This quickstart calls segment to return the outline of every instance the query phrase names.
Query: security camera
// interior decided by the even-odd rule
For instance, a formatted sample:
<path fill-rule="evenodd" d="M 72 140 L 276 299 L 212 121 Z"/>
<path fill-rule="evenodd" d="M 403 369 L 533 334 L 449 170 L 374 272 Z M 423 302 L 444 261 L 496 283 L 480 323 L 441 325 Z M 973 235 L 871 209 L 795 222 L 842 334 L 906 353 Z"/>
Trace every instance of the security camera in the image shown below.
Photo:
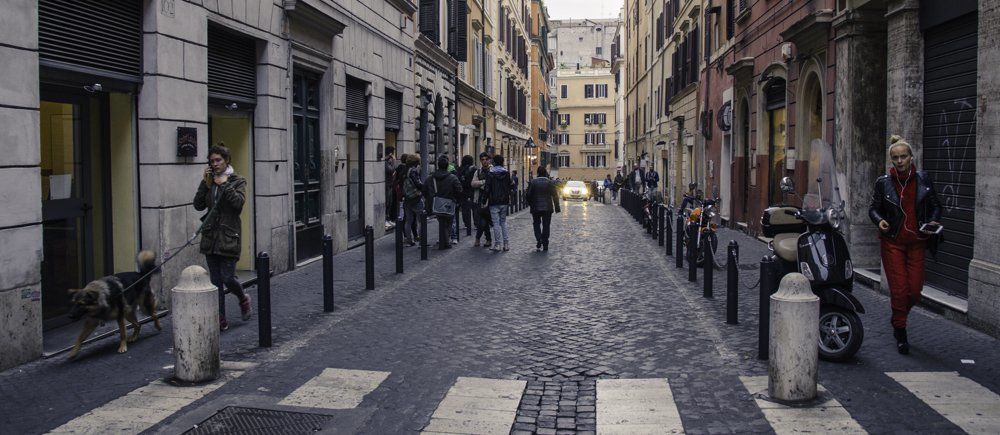
<path fill-rule="evenodd" d="M 239 108 L 238 107 L 237 103 L 233 102 L 232 102 L 229 104 L 224 106 L 227 110 L 234 111 L 235 111 Z"/>

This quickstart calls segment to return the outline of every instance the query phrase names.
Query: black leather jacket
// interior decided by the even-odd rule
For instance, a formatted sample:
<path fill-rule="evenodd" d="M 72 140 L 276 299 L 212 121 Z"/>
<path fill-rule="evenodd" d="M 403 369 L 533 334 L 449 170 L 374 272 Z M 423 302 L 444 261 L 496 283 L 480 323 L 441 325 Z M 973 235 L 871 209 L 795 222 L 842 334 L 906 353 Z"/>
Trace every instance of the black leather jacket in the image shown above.
<path fill-rule="evenodd" d="M 560 211 L 559 189 L 555 182 L 546 177 L 536 177 L 529 182 L 526 194 L 531 213 L 550 213 L 554 211 Z"/>
<path fill-rule="evenodd" d="M 889 175 L 883 175 L 875 181 L 873 194 L 869 210 L 869 216 L 872 222 L 877 225 L 882 220 L 888 221 L 890 227 L 888 231 L 882 234 L 890 239 L 896 239 L 903 225 L 904 219 L 903 209 L 900 205 L 900 199 L 893 185 L 893 178 Z M 934 221 L 939 223 L 941 215 L 941 206 L 931 179 L 925 172 L 917 172 L 916 177 L 917 187 L 916 192 L 916 205 L 918 228 L 925 223 Z"/>

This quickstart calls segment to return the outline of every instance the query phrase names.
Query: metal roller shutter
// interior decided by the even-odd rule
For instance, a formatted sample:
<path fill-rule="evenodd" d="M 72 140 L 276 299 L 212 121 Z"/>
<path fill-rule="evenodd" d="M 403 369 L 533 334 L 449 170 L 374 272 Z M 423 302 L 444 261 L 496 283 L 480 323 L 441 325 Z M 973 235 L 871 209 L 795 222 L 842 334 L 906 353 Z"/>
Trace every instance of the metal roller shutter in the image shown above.
<path fill-rule="evenodd" d="M 208 26 L 208 98 L 228 102 L 234 101 L 252 104 L 256 102 L 256 39 L 213 25 Z"/>
<path fill-rule="evenodd" d="M 400 130 L 402 122 L 402 93 L 387 89 L 385 93 L 385 130 Z"/>
<path fill-rule="evenodd" d="M 368 104 L 366 94 L 367 83 L 361 80 L 350 77 L 348 77 L 346 87 L 346 118 L 348 123 L 368 126 Z"/>
<path fill-rule="evenodd" d="M 76 1 L 39 0 L 38 5 L 38 36 L 40 65 L 114 78 L 134 82 L 141 82 L 141 2 L 136 0 Z"/>
<path fill-rule="evenodd" d="M 925 32 L 924 101 L 924 117 L 922 169 L 932 176 L 943 207 L 942 222 L 945 228 L 945 241 L 939 249 L 936 260 L 929 256 L 926 260 L 926 280 L 930 285 L 966 296 L 968 283 L 968 266 L 973 253 L 976 168 L 976 125 L 978 16 L 975 12 L 929 29 Z"/>

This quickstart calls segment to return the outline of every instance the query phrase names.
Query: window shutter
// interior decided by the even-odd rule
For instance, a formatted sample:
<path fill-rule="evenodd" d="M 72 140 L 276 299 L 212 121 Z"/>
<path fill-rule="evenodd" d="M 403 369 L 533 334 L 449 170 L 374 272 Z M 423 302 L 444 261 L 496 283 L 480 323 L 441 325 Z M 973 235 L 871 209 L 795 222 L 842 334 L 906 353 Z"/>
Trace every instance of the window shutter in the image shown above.
<path fill-rule="evenodd" d="M 367 82 L 348 76 L 346 90 L 346 119 L 348 123 L 363 125 L 368 125 L 368 107 L 366 93 Z"/>
<path fill-rule="evenodd" d="M 455 59 L 461 62 L 467 61 L 467 10 L 468 6 L 465 0 L 452 0 L 449 15 L 449 54 Z"/>
<path fill-rule="evenodd" d="M 584 120 L 586 126 L 587 125 L 591 124 L 591 114 L 586 112 Z"/>
<path fill-rule="evenodd" d="M 122 0 L 94 2 L 45 0 L 38 0 L 38 44 L 40 65 L 72 70 L 139 83 L 142 79 L 141 62 L 141 2 L 133 0 Z"/>
<path fill-rule="evenodd" d="M 256 101 L 256 41 L 252 38 L 215 26 L 209 25 L 208 30 L 207 68 L 208 76 L 208 98 L 218 99 L 228 101 L 234 100 L 242 102 L 252 103 Z"/>
<path fill-rule="evenodd" d="M 691 41 L 691 62 L 690 66 L 691 70 L 691 74 L 690 83 L 694 83 L 698 81 L 699 65 L 699 30 L 696 26 L 693 31 L 693 38 Z"/>
<path fill-rule="evenodd" d="M 385 90 L 385 129 L 398 131 L 401 127 L 402 107 L 402 93 L 387 89 Z"/>
<path fill-rule="evenodd" d="M 420 32 L 436 43 L 440 43 L 438 26 L 439 18 L 439 0 L 420 0 L 419 11 L 419 26 Z"/>

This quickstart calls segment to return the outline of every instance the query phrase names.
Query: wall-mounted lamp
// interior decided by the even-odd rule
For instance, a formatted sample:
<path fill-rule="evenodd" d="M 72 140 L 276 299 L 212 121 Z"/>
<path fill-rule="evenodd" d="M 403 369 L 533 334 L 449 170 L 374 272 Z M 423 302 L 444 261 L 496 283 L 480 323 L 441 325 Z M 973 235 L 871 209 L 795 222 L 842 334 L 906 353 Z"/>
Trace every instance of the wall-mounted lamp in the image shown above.
<path fill-rule="evenodd" d="M 95 83 L 91 85 L 87 85 L 83 86 L 83 89 L 89 93 L 95 93 L 103 91 L 103 86 L 99 83 Z"/>
<path fill-rule="evenodd" d="M 231 111 L 235 111 L 239 108 L 238 107 L 237 103 L 233 102 L 232 102 L 229 104 L 224 106 L 227 110 Z"/>

